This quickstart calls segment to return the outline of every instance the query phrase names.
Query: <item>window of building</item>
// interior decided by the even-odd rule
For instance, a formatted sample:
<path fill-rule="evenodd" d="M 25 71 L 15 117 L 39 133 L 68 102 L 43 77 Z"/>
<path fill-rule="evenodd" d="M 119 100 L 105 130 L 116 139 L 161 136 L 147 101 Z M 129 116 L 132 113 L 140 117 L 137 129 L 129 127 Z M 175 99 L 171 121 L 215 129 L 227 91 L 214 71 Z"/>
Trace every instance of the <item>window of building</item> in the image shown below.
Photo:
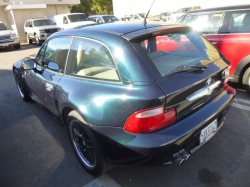
<path fill-rule="evenodd" d="M 72 38 L 68 37 L 64 37 L 66 38 L 55 38 L 49 41 L 47 45 L 46 51 L 44 56 L 43 63 L 44 66 L 47 66 L 49 62 L 54 62 L 58 64 L 60 69 L 59 72 L 64 72 L 65 66 L 66 61 Z"/>
<path fill-rule="evenodd" d="M 109 52 L 107 48 L 102 44 L 101 43 L 86 39 L 79 38 L 75 38 L 72 45 L 69 56 L 66 70 L 66 74 L 74 76 L 96 79 L 104 80 L 119 81 L 119 77 L 117 71 L 117 69 Z"/>

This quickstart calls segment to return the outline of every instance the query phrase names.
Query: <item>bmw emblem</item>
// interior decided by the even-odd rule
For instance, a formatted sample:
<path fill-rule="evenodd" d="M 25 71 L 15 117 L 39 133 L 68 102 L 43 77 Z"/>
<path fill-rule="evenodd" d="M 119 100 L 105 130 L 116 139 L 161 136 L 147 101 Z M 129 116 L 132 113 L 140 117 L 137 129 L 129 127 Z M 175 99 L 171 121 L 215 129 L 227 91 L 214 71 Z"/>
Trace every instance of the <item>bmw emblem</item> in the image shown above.
<path fill-rule="evenodd" d="M 212 80 L 213 79 L 209 78 L 206 83 L 207 86 L 211 84 Z"/>

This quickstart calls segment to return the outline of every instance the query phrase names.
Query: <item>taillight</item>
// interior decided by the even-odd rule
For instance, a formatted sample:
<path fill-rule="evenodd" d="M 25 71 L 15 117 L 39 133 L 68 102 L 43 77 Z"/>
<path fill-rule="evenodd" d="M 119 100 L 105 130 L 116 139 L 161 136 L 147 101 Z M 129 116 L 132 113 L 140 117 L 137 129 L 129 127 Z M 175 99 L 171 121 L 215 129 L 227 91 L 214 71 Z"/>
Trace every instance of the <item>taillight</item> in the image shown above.
<path fill-rule="evenodd" d="M 125 125 L 125 130 L 129 132 L 136 133 L 141 133 L 153 131 L 169 125 L 176 121 L 176 110 L 174 109 L 166 111 L 165 112 L 164 106 L 163 106 L 155 108 L 139 111 L 130 116 Z"/>
<path fill-rule="evenodd" d="M 224 80 L 224 84 L 227 84 L 229 79 L 229 74 L 231 66 L 227 67 L 222 73 L 222 77 Z"/>

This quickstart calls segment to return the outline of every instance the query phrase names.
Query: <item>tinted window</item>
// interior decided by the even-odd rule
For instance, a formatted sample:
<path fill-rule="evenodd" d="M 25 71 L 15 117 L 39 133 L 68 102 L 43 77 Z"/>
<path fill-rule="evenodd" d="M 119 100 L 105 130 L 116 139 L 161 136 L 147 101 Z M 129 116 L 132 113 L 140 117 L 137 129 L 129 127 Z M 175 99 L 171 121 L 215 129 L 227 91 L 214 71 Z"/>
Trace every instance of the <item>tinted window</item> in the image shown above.
<path fill-rule="evenodd" d="M 101 17 L 97 17 L 97 19 L 99 22 L 103 22 L 102 21 Z"/>
<path fill-rule="evenodd" d="M 182 24 L 188 25 L 192 27 L 203 34 L 214 34 L 218 33 L 220 26 L 222 22 L 223 13 L 213 13 L 215 14 L 209 13 L 211 14 L 190 14 L 184 17 L 180 22 Z"/>
<path fill-rule="evenodd" d="M 35 20 L 37 21 L 33 21 L 33 25 L 36 26 L 43 26 L 50 25 L 54 25 L 52 21 L 50 20 Z"/>
<path fill-rule="evenodd" d="M 75 22 L 86 21 L 86 20 L 88 16 L 85 14 L 71 14 L 73 15 L 68 15 L 68 17 L 70 21 L 71 22 Z"/>
<path fill-rule="evenodd" d="M 139 46 L 137 43 L 137 46 L 143 48 L 146 54 L 151 60 L 163 78 L 165 73 L 170 73 L 175 70 L 183 68 L 186 66 L 196 65 L 201 64 L 205 65 L 215 61 L 220 58 L 219 52 L 205 39 L 201 35 L 194 31 L 185 31 L 183 32 L 166 34 L 142 39 L 135 41 L 136 43 L 139 42 Z"/>
<path fill-rule="evenodd" d="M 107 22 L 112 22 L 119 21 L 117 17 L 113 16 L 103 16 L 104 21 Z"/>
<path fill-rule="evenodd" d="M 250 11 L 241 11 L 243 12 L 228 13 L 228 16 L 230 16 L 229 20 L 228 29 L 227 27 L 227 32 L 234 33 L 241 33 L 250 32 Z"/>
<path fill-rule="evenodd" d="M 0 30 L 9 30 L 9 29 L 4 23 L 0 23 Z"/>
<path fill-rule="evenodd" d="M 40 50 L 36 57 L 36 61 L 41 67 L 43 59 L 44 55 L 47 45 L 47 43 L 45 43 Z"/>
<path fill-rule="evenodd" d="M 56 38 L 49 41 L 47 46 L 43 61 L 43 65 L 47 66 L 49 62 L 54 62 L 58 64 L 60 68 L 60 72 L 64 72 L 65 65 L 69 48 L 70 48 L 71 40 L 73 39 L 69 38 Z"/>
<path fill-rule="evenodd" d="M 136 15 L 134 15 L 134 19 L 138 19 L 140 18 Z"/>
<path fill-rule="evenodd" d="M 98 42 L 97 42 L 90 40 L 85 39 L 75 38 L 72 45 L 69 56 L 66 72 L 66 74 L 75 76 L 106 80 L 119 81 L 119 77 L 118 76 L 116 67 L 110 54 L 107 48 L 103 45 Z"/>

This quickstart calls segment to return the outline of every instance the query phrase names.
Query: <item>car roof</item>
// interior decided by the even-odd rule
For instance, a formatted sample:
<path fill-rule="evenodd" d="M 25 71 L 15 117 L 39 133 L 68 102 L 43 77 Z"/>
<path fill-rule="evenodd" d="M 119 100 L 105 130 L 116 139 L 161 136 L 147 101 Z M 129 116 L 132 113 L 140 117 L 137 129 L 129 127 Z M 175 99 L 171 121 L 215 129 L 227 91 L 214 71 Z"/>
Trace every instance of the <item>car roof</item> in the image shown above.
<path fill-rule="evenodd" d="M 41 20 L 51 20 L 48 18 L 34 18 L 30 19 L 26 20 L 26 21 L 30 21 Z"/>
<path fill-rule="evenodd" d="M 226 6 L 220 7 L 210 8 L 202 9 L 194 10 L 187 13 L 194 13 L 205 12 L 220 11 L 232 10 L 245 9 L 250 9 L 250 5 L 249 4 L 247 5 L 242 5 Z"/>
<path fill-rule="evenodd" d="M 125 38 L 129 40 L 137 38 L 141 36 L 144 36 L 150 33 L 151 33 L 168 29 L 171 29 L 183 27 L 189 28 L 188 26 L 184 25 L 168 23 L 160 22 L 152 21 L 154 22 L 148 22 L 145 26 L 143 23 L 139 22 L 119 22 L 103 24 L 97 24 L 80 27 L 76 29 L 62 31 L 54 35 L 61 35 L 65 34 L 70 35 L 74 35 L 74 31 L 78 32 L 79 34 L 79 30 L 83 31 L 80 33 L 84 33 L 84 31 L 88 32 L 93 33 L 98 31 L 99 34 L 106 33 L 111 33 L 115 35 L 123 36 Z M 92 38 L 95 38 L 95 35 L 93 34 Z"/>

